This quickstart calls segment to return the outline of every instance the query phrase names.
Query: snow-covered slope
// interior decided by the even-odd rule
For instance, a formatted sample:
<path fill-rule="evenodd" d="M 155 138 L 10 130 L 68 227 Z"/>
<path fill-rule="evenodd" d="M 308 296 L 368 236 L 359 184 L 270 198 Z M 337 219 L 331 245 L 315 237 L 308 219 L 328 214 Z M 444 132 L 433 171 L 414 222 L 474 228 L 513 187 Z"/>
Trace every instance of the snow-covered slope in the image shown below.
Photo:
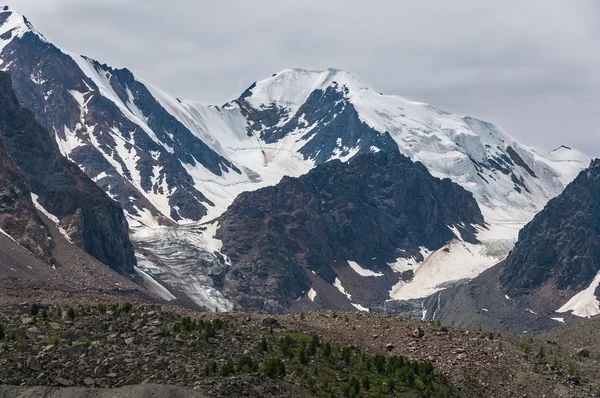
<path fill-rule="evenodd" d="M 8 7 L 0 13 L 0 67 L 11 74 L 18 98 L 54 136 L 63 154 L 74 162 L 114 199 L 122 204 L 136 233 L 142 239 L 153 229 L 210 220 L 222 214 L 240 193 L 275 184 L 284 176 L 300 176 L 318 165 L 334 159 L 346 161 L 361 153 L 398 150 L 413 160 L 422 162 L 435 177 L 447 177 L 473 193 L 490 228 L 479 236 L 485 249 L 471 250 L 457 237 L 456 259 L 467 256 L 473 272 L 446 271 L 444 281 L 469 276 L 503 258 L 516 240 L 518 230 L 588 164 L 590 159 L 577 151 L 562 147 L 551 153 L 521 145 L 497 126 L 471 117 L 461 117 L 418 102 L 376 92 L 346 72 L 334 69 L 318 71 L 286 69 L 254 84 L 238 98 L 222 106 L 207 106 L 175 98 L 137 77 L 127 69 L 114 69 L 91 59 L 59 49 L 44 39 L 25 18 Z M 435 271 L 434 261 L 426 261 L 414 272 L 426 275 Z M 411 296 L 419 296 L 432 290 L 430 285 L 410 287 Z M 392 297 L 403 297 L 402 286 L 397 286 Z M 187 245 L 197 245 L 198 239 L 184 239 Z M 459 268 L 462 261 L 453 261 Z"/>

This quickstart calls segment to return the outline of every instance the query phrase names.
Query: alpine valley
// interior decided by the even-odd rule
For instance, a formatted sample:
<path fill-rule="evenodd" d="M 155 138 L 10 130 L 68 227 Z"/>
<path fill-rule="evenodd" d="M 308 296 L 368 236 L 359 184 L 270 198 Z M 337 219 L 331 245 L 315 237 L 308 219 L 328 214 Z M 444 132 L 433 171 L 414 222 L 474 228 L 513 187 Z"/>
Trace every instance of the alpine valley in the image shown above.
<path fill-rule="evenodd" d="M 5 6 L 0 12 L 0 118 L 0 189 L 3 194 L 0 221 L 6 242 L 13 241 L 50 268 L 58 263 L 51 232 L 83 254 L 110 267 L 130 290 L 193 307 L 222 312 L 244 307 L 253 312 L 283 313 L 322 309 L 410 313 L 455 325 L 514 331 L 545 331 L 599 314 L 600 228 L 598 162 L 572 148 L 562 147 L 550 152 L 523 145 L 492 123 L 449 113 L 429 105 L 374 91 L 345 71 L 286 69 L 251 85 L 239 97 L 217 107 L 172 97 L 126 69 L 118 69 L 53 45 L 14 9 Z"/>

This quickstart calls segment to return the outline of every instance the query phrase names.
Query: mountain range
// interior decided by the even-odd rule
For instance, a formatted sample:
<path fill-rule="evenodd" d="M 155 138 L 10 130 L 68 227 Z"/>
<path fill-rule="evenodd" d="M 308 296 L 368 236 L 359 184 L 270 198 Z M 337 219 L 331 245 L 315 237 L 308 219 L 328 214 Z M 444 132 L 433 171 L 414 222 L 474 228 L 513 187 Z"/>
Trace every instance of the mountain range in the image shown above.
<path fill-rule="evenodd" d="M 596 278 L 597 264 L 585 262 L 577 271 L 568 263 L 578 249 L 551 255 L 545 250 L 559 236 L 553 235 L 540 247 L 535 238 L 551 224 L 538 222 L 547 203 L 557 203 L 569 183 L 581 185 L 591 158 L 566 146 L 549 152 L 523 145 L 492 123 L 449 113 L 429 105 L 374 91 L 345 71 L 285 69 L 249 86 L 238 98 L 220 106 L 208 106 L 170 96 L 126 69 L 117 69 L 53 45 L 13 8 L 5 7 L 0 13 L 0 67 L 5 74 L 3 88 L 13 108 L 24 109 L 36 123 L 25 130 L 3 128 L 3 176 L 19 204 L 3 212 L 1 228 L 21 245 L 51 263 L 52 252 L 36 209 L 43 209 L 74 244 L 118 272 L 134 280 L 141 280 L 161 298 L 182 300 L 199 307 L 223 311 L 239 306 L 275 312 L 322 308 L 366 311 L 370 308 L 386 312 L 422 311 L 426 319 L 438 319 L 432 303 L 457 289 L 465 289 L 461 281 L 481 278 L 500 269 L 493 280 L 510 299 L 561 291 L 553 303 L 561 307 Z M 474 317 L 472 308 L 467 315 L 442 315 L 456 324 Z M 592 314 L 575 310 L 574 316 Z"/>

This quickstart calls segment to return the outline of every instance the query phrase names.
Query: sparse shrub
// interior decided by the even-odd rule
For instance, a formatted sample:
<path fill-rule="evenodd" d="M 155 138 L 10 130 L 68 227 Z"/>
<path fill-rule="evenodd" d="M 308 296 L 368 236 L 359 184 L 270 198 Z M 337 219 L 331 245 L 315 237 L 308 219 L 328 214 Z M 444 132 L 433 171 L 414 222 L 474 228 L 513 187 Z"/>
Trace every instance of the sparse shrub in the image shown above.
<path fill-rule="evenodd" d="M 568 375 L 573 377 L 578 376 L 578 372 L 579 373 L 577 369 L 573 363 L 570 363 L 568 369 Z"/>
<path fill-rule="evenodd" d="M 127 303 L 123 305 L 120 310 L 121 313 L 128 313 L 132 311 L 133 309 L 133 308 L 132 304 L 128 303 Z"/>
<path fill-rule="evenodd" d="M 305 314 L 302 310 L 300 313 L 300 318 L 301 320 L 305 320 Z"/>
<path fill-rule="evenodd" d="M 85 337 L 80 337 L 78 340 L 78 342 L 85 344 L 88 348 L 90 346 L 92 342 L 89 338 Z"/>
<path fill-rule="evenodd" d="M 67 311 L 67 316 L 72 320 L 74 319 L 76 314 L 75 311 L 71 306 Z"/>
<path fill-rule="evenodd" d="M 61 343 L 61 338 L 58 336 L 50 336 L 47 341 L 49 345 L 60 345 Z"/>
<path fill-rule="evenodd" d="M 41 317 L 43 320 L 47 320 L 48 319 L 48 315 L 47 310 L 46 308 L 42 308 L 41 313 Z"/>
<path fill-rule="evenodd" d="M 270 358 L 263 364 L 262 371 L 264 375 L 270 378 L 282 378 L 285 376 L 286 372 L 284 363 L 278 358 Z"/>
<path fill-rule="evenodd" d="M 210 377 L 208 376 L 216 375 L 217 371 L 217 363 L 213 360 L 214 361 L 210 361 L 206 364 L 205 365 L 203 371 L 205 377 Z"/>
<path fill-rule="evenodd" d="M 493 332 L 489 332 L 488 337 L 489 340 L 494 340 L 495 337 Z"/>
<path fill-rule="evenodd" d="M 0 340 L 3 340 L 5 337 L 5 330 L 3 325 L 1 323 L 0 326 Z"/>
<path fill-rule="evenodd" d="M 347 323 L 349 323 L 350 319 L 348 314 L 346 312 L 344 315 L 344 321 Z"/>

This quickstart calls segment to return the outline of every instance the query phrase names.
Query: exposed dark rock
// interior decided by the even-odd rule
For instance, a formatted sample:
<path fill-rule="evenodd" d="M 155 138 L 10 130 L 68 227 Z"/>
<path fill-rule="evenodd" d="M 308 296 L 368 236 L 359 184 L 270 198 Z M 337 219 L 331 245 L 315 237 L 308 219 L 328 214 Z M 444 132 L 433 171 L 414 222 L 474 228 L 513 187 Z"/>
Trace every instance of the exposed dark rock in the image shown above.
<path fill-rule="evenodd" d="M 74 164 L 62 156 L 52 136 L 38 124 L 31 112 L 20 107 L 11 86 L 11 77 L 3 72 L 0 76 L 0 135 L 7 153 L 19 168 L 23 176 L 23 183 L 27 184 L 27 188 L 20 188 L 20 196 L 27 195 L 32 192 L 38 195 L 40 204 L 49 212 L 61 220 L 61 224 L 74 242 L 100 261 L 121 272 L 132 272 L 135 261 L 133 250 L 128 234 L 128 226 L 121 207 L 106 195 L 104 191 L 97 186 Z M 34 239 L 43 250 L 42 240 L 44 233 L 40 232 Z M 31 203 L 26 206 L 31 210 Z"/>
<path fill-rule="evenodd" d="M 435 294 L 424 301 L 427 314 L 433 314 L 443 322 L 459 326 L 476 327 L 520 333 L 538 333 L 580 322 L 582 318 L 566 313 L 557 314 L 556 310 L 563 306 L 570 298 L 590 285 L 600 270 L 600 160 L 596 159 L 557 197 L 551 200 L 542 211 L 520 231 L 518 242 L 505 260 L 470 281 Z M 599 298 L 598 288 L 595 293 Z"/>
<path fill-rule="evenodd" d="M 31 198 L 31 193 L 25 183 L 25 177 L 5 150 L 0 131 L 0 228 L 37 257 L 47 261 L 51 259 L 49 234 L 47 229 L 38 215 Z"/>
<path fill-rule="evenodd" d="M 544 209 L 528 224 L 519 232 L 519 240 L 504 263 L 500 277 L 500 282 L 509 296 L 516 297 L 533 293 L 543 286 L 551 284 L 559 290 L 579 291 L 587 287 L 600 269 L 600 160 L 595 160 L 588 170 L 583 171 L 565 190 L 561 195 L 550 201 Z"/>
<path fill-rule="evenodd" d="M 255 109 L 244 100 L 250 95 L 252 86 L 236 101 L 249 122 L 249 134 L 257 134 L 268 143 L 275 142 L 296 130 L 301 131 L 305 130 L 310 126 L 317 125 L 307 133 L 301 133 L 299 139 L 308 141 L 299 151 L 308 159 L 312 159 L 318 164 L 326 163 L 335 153 L 339 157 L 349 156 L 351 149 L 358 148 L 355 154 L 362 154 L 372 152 L 373 147 L 386 152 L 398 150 L 398 146 L 388 133 L 381 134 L 369 126 L 361 120 L 354 106 L 347 98 L 348 90 L 346 86 L 340 86 L 335 82 L 325 90 L 315 89 L 293 117 L 289 118 L 287 109 L 273 104 L 261 109 Z M 280 122 L 290 118 L 284 124 Z"/>
<path fill-rule="evenodd" d="M 167 225 L 171 223 L 165 216 L 177 221 L 183 218 L 198 220 L 206 214 L 206 207 L 213 204 L 195 188 L 193 180 L 181 163 L 192 166 L 199 163 L 217 176 L 225 172 L 239 172 L 234 165 L 216 153 L 160 105 L 144 84 L 140 83 L 127 69 L 114 69 L 87 58 L 81 62 L 88 62 L 91 69 L 105 78 L 116 95 L 128 107 L 144 113 L 143 120 L 153 132 L 148 133 L 138 124 L 128 118 L 115 102 L 100 94 L 101 88 L 83 72 L 73 58 L 32 32 L 26 32 L 22 37 L 13 39 L 3 50 L 3 60 L 10 73 L 17 98 L 24 107 L 31 110 L 52 140 L 77 140 L 80 144 L 65 155 L 80 166 L 90 178 L 98 178 L 98 184 L 114 198 L 131 214 L 139 214 L 139 210 L 146 209 Z M 162 216 L 159 210 L 145 198 L 144 192 L 168 197 L 170 212 Z M 136 158 L 135 165 L 122 157 L 125 152 Z M 133 185 L 134 175 L 139 175 L 139 187 Z M 78 95 L 85 105 L 78 103 Z M 124 147 L 120 152 L 115 149 L 120 146 Z M 6 11 L 4 18 L 11 14 Z"/>
<path fill-rule="evenodd" d="M 243 306 L 254 310 L 285 311 L 290 304 L 310 288 L 312 273 L 332 285 L 341 268 L 347 268 L 346 261 L 351 260 L 368 269 L 388 275 L 377 280 L 381 289 L 370 298 L 383 302 L 391 283 L 397 282 L 387 264 L 401 256 L 421 258 L 419 246 L 437 250 L 455 237 L 449 226 L 456 225 L 465 241 L 476 242 L 472 224 L 483 224 L 483 219 L 478 206 L 470 193 L 447 179 L 440 180 L 431 176 L 422 164 L 411 161 L 397 152 L 360 155 L 348 163 L 333 161 L 320 166 L 299 179 L 285 178 L 276 186 L 241 194 L 219 220 L 220 226 L 216 236 L 223 241 L 223 252 L 229 256 L 233 264 L 226 277 L 226 288 Z"/>

